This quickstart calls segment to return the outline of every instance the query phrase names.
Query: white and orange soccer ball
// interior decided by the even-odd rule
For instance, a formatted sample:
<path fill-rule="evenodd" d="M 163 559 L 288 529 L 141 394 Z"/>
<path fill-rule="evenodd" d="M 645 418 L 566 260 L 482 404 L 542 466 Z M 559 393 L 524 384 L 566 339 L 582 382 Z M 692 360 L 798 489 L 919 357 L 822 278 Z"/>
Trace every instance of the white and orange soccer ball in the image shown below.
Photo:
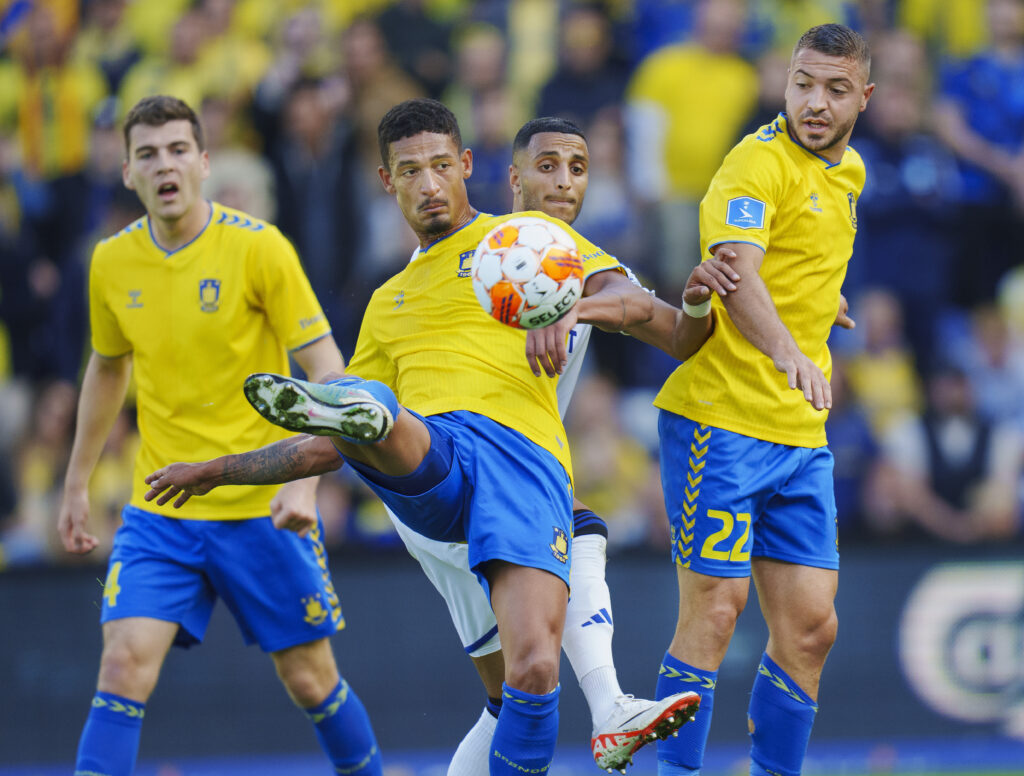
<path fill-rule="evenodd" d="M 521 216 L 504 222 L 493 229 L 481 240 L 473 256 L 471 274 L 474 290 L 483 309 L 498 321 L 517 328 L 530 329 L 546 326 L 563 317 L 577 302 L 582 295 L 583 277 L 583 261 L 571 236 L 555 223 L 534 216 Z"/>

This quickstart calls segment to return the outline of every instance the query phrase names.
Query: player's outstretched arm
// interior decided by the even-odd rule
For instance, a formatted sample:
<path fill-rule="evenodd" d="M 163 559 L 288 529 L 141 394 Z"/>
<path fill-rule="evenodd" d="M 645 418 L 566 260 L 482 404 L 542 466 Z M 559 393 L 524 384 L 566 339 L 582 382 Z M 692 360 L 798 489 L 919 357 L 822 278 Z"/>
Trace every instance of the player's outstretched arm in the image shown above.
<path fill-rule="evenodd" d="M 624 330 L 638 339 L 661 349 L 681 362 L 693 355 L 705 342 L 713 329 L 714 318 L 709 308 L 692 315 L 659 299 L 654 298 L 655 311 L 652 320 Z M 684 304 L 696 307 L 709 302 L 713 293 L 725 296 L 736 288 L 741 276 L 723 259 L 736 257 L 732 251 L 724 251 L 721 258 L 710 258 L 694 268 L 687 281 L 683 296 Z"/>
<path fill-rule="evenodd" d="M 649 321 L 655 312 L 651 295 L 630 281 L 623 273 L 610 269 L 592 274 L 584 285 L 582 298 L 568 313 L 551 325 L 528 331 L 526 349 L 527 359 L 534 374 L 539 377 L 542 371 L 549 377 L 555 377 L 564 371 L 568 355 L 566 340 L 569 332 L 576 323 L 592 324 L 606 331 L 617 331 Z"/>
<path fill-rule="evenodd" d="M 58 518 L 58 532 L 66 551 L 78 554 L 88 553 L 98 545 L 98 539 L 85 530 L 89 514 L 88 484 L 111 428 L 124 402 L 131 371 L 131 355 L 114 358 L 106 358 L 94 352 L 91 356 L 86 369 L 79 397 L 74 441 L 65 478 L 64 492 Z"/>
<path fill-rule="evenodd" d="M 327 437 L 302 435 L 282 440 L 253 451 L 225 456 L 197 463 L 173 463 L 150 474 L 144 480 L 151 487 L 144 497 L 147 502 L 155 500 L 161 506 L 177 496 L 172 506 L 179 509 L 192 495 L 201 496 L 222 485 L 255 485 L 278 484 L 315 476 L 341 468 L 344 461 Z"/>
<path fill-rule="evenodd" d="M 821 369 L 800 350 L 792 335 L 781 320 L 770 294 L 758 272 L 764 257 L 762 249 L 750 244 L 730 243 L 716 247 L 716 257 L 721 257 L 725 249 L 731 250 L 736 257 L 727 261 L 745 280 L 734 292 L 722 299 L 732 322 L 748 341 L 771 359 L 776 369 L 786 374 L 790 389 L 801 390 L 807 402 L 819 410 L 831 408 L 831 388 Z"/>

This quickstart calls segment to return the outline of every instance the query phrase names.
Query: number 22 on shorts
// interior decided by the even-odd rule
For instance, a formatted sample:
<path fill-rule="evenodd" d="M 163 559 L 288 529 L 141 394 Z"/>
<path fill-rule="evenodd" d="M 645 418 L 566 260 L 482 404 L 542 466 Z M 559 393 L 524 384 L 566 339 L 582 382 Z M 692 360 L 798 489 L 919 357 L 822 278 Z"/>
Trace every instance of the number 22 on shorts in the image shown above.
<path fill-rule="evenodd" d="M 737 513 L 734 517 L 732 513 L 722 510 L 708 509 L 707 516 L 723 523 L 722 528 L 709 536 L 703 543 L 700 554 L 704 558 L 711 560 L 744 562 L 750 560 L 750 549 L 744 549 L 750 533 L 751 515 L 747 513 Z M 737 521 L 743 524 L 743 530 L 729 549 L 728 540 L 734 533 Z"/>

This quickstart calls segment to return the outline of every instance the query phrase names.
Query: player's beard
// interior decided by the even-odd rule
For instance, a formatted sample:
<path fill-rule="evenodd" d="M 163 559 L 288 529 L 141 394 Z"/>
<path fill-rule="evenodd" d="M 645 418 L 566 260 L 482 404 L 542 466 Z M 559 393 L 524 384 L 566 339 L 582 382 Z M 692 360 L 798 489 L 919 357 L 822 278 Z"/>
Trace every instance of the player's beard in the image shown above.
<path fill-rule="evenodd" d="M 841 125 L 831 125 L 836 128 L 832 133 L 816 141 L 801 141 L 808 149 L 816 153 L 820 154 L 832 148 L 845 139 L 852 129 L 856 121 L 856 115 L 847 122 Z"/>
<path fill-rule="evenodd" d="M 431 236 L 439 236 L 451 230 L 452 226 L 452 219 L 449 213 L 428 216 L 426 221 L 423 222 L 423 230 L 426 235 Z"/>

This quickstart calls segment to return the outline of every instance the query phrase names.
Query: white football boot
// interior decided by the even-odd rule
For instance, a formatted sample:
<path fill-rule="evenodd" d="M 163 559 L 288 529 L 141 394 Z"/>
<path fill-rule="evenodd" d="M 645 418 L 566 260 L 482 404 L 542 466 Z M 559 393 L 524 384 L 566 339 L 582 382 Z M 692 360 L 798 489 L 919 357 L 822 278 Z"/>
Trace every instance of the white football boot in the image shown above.
<path fill-rule="evenodd" d="M 610 773 L 616 769 L 625 774 L 627 765 L 631 764 L 633 753 L 649 742 L 677 735 L 678 729 L 693 718 L 699 708 L 700 696 L 695 692 L 682 692 L 658 701 L 653 701 L 635 698 L 631 695 L 623 695 L 616 699 L 615 707 L 605 722 L 593 732 L 591 747 L 597 766 Z"/>

